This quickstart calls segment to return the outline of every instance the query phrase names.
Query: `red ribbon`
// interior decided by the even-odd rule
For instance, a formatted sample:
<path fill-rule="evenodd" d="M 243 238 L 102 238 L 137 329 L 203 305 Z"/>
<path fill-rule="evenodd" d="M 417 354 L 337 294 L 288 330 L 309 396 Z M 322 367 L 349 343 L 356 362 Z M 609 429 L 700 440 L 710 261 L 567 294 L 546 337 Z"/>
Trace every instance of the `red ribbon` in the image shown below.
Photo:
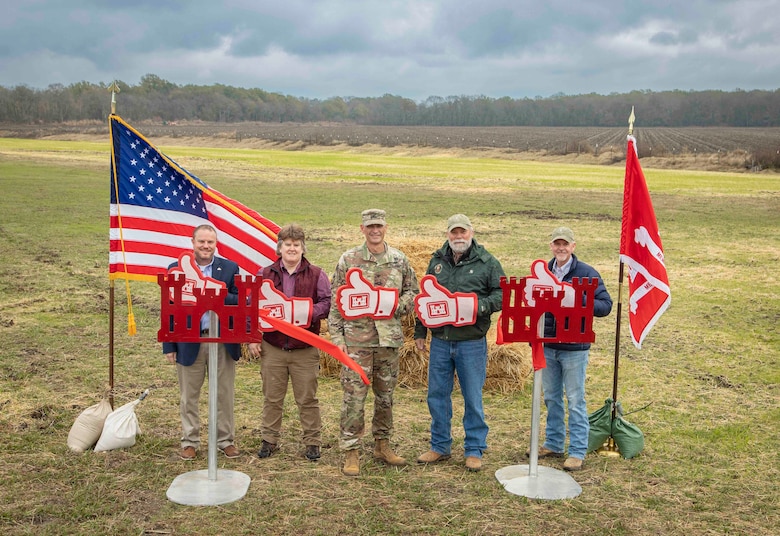
<path fill-rule="evenodd" d="M 352 359 L 336 345 L 305 329 L 271 316 L 267 310 L 259 309 L 258 313 L 262 319 L 278 331 L 283 333 L 317 348 L 327 353 L 358 374 L 364 383 L 369 386 L 370 382 L 364 370 Z"/>

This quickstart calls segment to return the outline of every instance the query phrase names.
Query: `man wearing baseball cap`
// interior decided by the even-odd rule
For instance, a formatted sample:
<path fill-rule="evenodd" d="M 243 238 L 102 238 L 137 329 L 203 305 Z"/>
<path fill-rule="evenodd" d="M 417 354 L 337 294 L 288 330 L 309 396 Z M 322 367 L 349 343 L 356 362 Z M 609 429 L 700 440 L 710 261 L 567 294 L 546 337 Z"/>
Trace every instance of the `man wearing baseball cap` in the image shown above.
<path fill-rule="evenodd" d="M 386 212 L 380 209 L 369 209 L 362 212 L 360 229 L 366 239 L 364 243 L 345 252 L 339 259 L 332 280 L 332 298 L 328 324 L 330 339 L 363 368 L 370 379 L 374 397 L 374 411 L 371 430 L 374 440 L 374 458 L 392 466 L 406 465 L 406 460 L 393 451 L 390 444 L 393 428 L 393 393 L 398 381 L 399 365 L 398 351 L 404 341 L 401 319 L 414 308 L 414 296 L 419 292 L 416 275 L 404 253 L 384 242 L 387 229 Z M 358 374 L 342 366 L 341 377 L 343 396 L 340 424 L 340 447 L 346 454 L 342 473 L 347 476 L 358 476 L 360 471 L 360 442 L 365 430 L 364 407 L 369 387 L 364 384 Z M 381 303 L 379 296 L 393 296 L 392 303 L 383 303 L 387 310 L 376 308 L 366 313 L 357 314 L 339 298 L 355 288 L 355 273 L 352 269 L 360 272 L 356 283 L 363 285 L 362 292 L 353 295 L 358 303 Z M 375 297 L 361 301 L 361 295 Z"/>
<path fill-rule="evenodd" d="M 484 416 L 482 390 L 486 379 L 487 353 L 486 335 L 491 323 L 491 315 L 501 309 L 503 295 L 499 280 L 505 275 L 500 262 L 474 239 L 474 230 L 468 216 L 456 213 L 447 220 L 447 240 L 440 249 L 434 252 L 425 276 L 433 275 L 437 284 L 463 304 L 470 303 L 469 311 L 472 315 L 457 313 L 451 323 L 428 328 L 420 317 L 423 312 L 419 309 L 414 335 L 416 347 L 423 352 L 429 328 L 431 333 L 429 361 L 427 402 L 431 418 L 430 450 L 418 457 L 418 463 L 426 464 L 440 462 L 450 458 L 452 441 L 451 427 L 454 378 L 456 371 L 464 402 L 464 448 L 465 466 L 470 471 L 479 471 L 482 467 L 482 456 L 487 447 L 488 426 Z"/>
<path fill-rule="evenodd" d="M 585 395 L 586 370 L 589 357 L 590 343 L 544 343 L 546 366 L 542 375 L 542 382 L 547 413 L 545 440 L 538 453 L 538 458 L 563 457 L 566 434 L 564 419 L 564 391 L 568 402 L 569 451 L 563 467 L 567 471 L 581 470 L 588 446 L 589 423 Z M 573 278 L 598 278 L 598 284 L 594 297 L 594 317 L 605 317 L 611 312 L 612 300 L 598 272 L 593 268 L 578 259 L 574 252 L 576 245 L 573 231 L 567 227 L 558 227 L 550 234 L 550 248 L 554 257 L 548 263 L 549 269 L 559 282 L 571 282 Z M 544 337 L 555 337 L 556 329 L 555 318 L 548 312 L 545 316 Z"/>

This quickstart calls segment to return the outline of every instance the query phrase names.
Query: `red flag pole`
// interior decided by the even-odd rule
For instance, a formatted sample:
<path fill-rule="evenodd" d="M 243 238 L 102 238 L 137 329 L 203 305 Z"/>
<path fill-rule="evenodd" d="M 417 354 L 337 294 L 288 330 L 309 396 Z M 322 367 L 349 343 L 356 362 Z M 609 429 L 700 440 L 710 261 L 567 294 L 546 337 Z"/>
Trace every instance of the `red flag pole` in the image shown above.
<path fill-rule="evenodd" d="M 624 276 L 624 263 L 621 258 L 619 266 L 618 289 L 616 316 L 616 330 L 614 356 L 613 386 L 612 399 L 613 400 L 611 417 L 614 421 L 616 413 L 618 394 L 618 380 L 619 362 L 620 340 L 622 309 L 622 295 Z M 628 136 L 633 135 L 633 126 L 635 118 L 633 106 L 629 118 Z M 622 234 L 621 232 L 621 247 L 622 245 Z M 628 154 L 625 155 L 628 159 Z"/>
<path fill-rule="evenodd" d="M 620 343 L 622 308 L 622 295 L 624 276 L 624 264 L 621 260 L 619 266 L 618 288 L 616 318 L 616 329 L 614 353 L 613 389 L 612 394 L 613 401 L 611 418 L 614 420 L 616 416 L 616 409 L 618 389 L 618 375 L 619 363 Z"/>
<path fill-rule="evenodd" d="M 619 366 L 620 344 L 622 309 L 622 296 L 624 277 L 624 263 L 621 258 L 619 265 L 618 287 L 614 354 L 613 375 L 612 406 L 611 409 L 611 421 L 616 418 L 617 408 L 618 388 Z M 618 448 L 611 434 L 602 448 L 598 449 L 599 453 L 606 456 L 619 456 Z M 629 124 L 628 135 L 631 136 L 633 132 L 633 125 L 635 118 L 633 106 L 629 118 Z M 622 231 L 621 233 L 621 246 L 622 244 Z M 629 154 L 626 154 L 627 159 Z"/>

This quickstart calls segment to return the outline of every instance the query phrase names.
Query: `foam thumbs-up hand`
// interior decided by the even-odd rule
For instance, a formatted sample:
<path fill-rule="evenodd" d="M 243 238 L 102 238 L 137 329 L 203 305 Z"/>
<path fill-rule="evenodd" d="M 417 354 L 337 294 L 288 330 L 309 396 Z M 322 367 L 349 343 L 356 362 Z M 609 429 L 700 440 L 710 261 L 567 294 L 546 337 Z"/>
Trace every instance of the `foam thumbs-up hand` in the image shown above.
<path fill-rule="evenodd" d="M 398 305 L 399 292 L 397 288 L 380 287 L 375 286 L 365 279 L 361 270 L 357 268 L 350 268 L 346 275 L 346 284 L 337 289 L 337 305 L 343 317 L 348 320 L 352 320 L 363 317 L 370 317 L 376 320 L 392 318 Z"/>
<path fill-rule="evenodd" d="M 182 302 L 188 304 L 195 304 L 197 300 L 193 289 L 198 288 L 202 292 L 206 289 L 214 289 L 216 296 L 220 294 L 222 290 L 226 288 L 226 284 L 210 277 L 203 276 L 194 259 L 192 253 L 184 253 L 179 258 L 178 266 L 169 269 L 169 274 L 183 274 L 185 278 L 185 283 L 182 289 Z M 173 289 L 171 289 L 171 299 L 173 299 Z"/>
<path fill-rule="evenodd" d="M 536 305 L 534 295 L 536 293 L 543 295 L 550 292 L 554 297 L 563 292 L 561 306 L 570 308 L 575 306 L 575 291 L 573 287 L 570 283 L 560 282 L 548 268 L 544 260 L 536 260 L 532 265 L 532 276 L 525 279 L 524 296 L 526 303 L 533 308 Z"/>
<path fill-rule="evenodd" d="M 476 322 L 478 303 L 477 294 L 471 293 L 451 292 L 437 282 L 434 276 L 429 274 L 423 277 L 421 281 L 421 292 L 415 298 L 415 310 L 422 324 L 428 328 L 433 328 L 445 325 L 453 325 L 457 327 L 472 325 Z"/>
<path fill-rule="evenodd" d="M 311 298 L 287 297 L 280 291 L 276 289 L 272 281 L 264 279 L 260 287 L 261 295 L 259 299 L 259 308 L 267 311 L 271 317 L 281 320 L 302 328 L 309 327 L 311 323 L 313 301 Z M 260 329 L 263 331 L 275 331 L 274 327 L 260 317 Z"/>

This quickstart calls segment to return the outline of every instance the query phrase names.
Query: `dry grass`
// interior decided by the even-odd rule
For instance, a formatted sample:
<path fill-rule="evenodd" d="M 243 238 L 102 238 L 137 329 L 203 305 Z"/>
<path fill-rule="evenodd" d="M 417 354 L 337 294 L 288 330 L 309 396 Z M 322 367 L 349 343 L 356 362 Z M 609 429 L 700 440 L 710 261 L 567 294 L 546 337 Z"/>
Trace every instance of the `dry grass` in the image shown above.
<path fill-rule="evenodd" d="M 585 470 L 572 475 L 584 490 L 575 500 L 535 501 L 507 493 L 494 478 L 495 469 L 521 463 L 530 439 L 530 382 L 515 388 L 527 375 L 525 349 L 490 360 L 489 375 L 497 381 L 484 393 L 489 432 L 484 472 L 473 474 L 463 468 L 462 400 L 454 393 L 453 459 L 441 465 L 389 468 L 371 459 L 371 438 L 363 441 L 361 477 L 349 479 L 340 474 L 342 455 L 336 447 L 342 391 L 337 378 L 325 374 L 320 380 L 324 446 L 320 463 L 303 460 L 296 406 L 287 394 L 280 451 L 267 461 L 258 459 L 262 402 L 259 362 L 242 361 L 237 371 L 237 442 L 246 454 L 237 460 L 218 459 L 219 469 L 239 470 L 253 479 L 245 498 L 220 507 L 194 508 L 175 505 L 164 494 L 174 478 L 187 471 L 207 468 L 205 453 L 189 464 L 178 459 L 178 390 L 174 369 L 163 360 L 155 335 L 159 326 L 159 289 L 146 283 L 131 286 L 139 334 L 132 338 L 125 333 L 124 287 L 117 288 L 115 352 L 116 404 L 132 400 L 148 387 L 153 392 L 137 409 L 142 432 L 135 447 L 101 454 L 68 452 L 65 439 L 76 416 L 106 393 L 108 353 L 107 220 L 108 187 L 106 150 L 69 142 L 46 149 L 0 138 L 0 434 L 0 529 L 10 535 L 119 534 L 416 534 L 445 535 L 568 534 L 713 536 L 717 534 L 775 535 L 780 524 L 777 453 L 780 371 L 780 280 L 770 268 L 780 262 L 780 190 L 773 175 L 646 172 L 663 234 L 674 301 L 640 351 L 622 338 L 619 399 L 630 417 L 645 433 L 646 449 L 632 461 L 588 455 Z M 246 151 L 219 155 L 193 148 L 177 160 L 223 192 L 284 223 L 293 217 L 312 231 L 311 260 L 329 270 L 342 251 L 360 240 L 356 219 L 361 209 L 381 203 L 393 217 L 388 242 L 412 250 L 408 237 L 421 239 L 417 269 L 444 238 L 440 228 L 451 212 L 472 213 L 480 241 L 496 254 L 509 275 L 525 275 L 531 260 L 545 255 L 544 235 L 560 221 L 570 223 L 582 238 L 577 251 L 601 271 L 616 298 L 617 244 L 620 231 L 620 169 L 590 166 L 544 166 L 491 160 L 357 158 L 352 155 Z M 411 459 L 428 448 L 429 436 L 425 388 L 403 386 L 396 390 L 394 447 Z M 589 409 L 596 410 L 612 392 L 615 315 L 598 320 L 587 380 Z M 425 359 L 406 358 L 411 378 L 423 378 Z M 288 156 L 305 155 L 297 167 Z M 175 159 L 185 150 L 166 151 Z"/>

